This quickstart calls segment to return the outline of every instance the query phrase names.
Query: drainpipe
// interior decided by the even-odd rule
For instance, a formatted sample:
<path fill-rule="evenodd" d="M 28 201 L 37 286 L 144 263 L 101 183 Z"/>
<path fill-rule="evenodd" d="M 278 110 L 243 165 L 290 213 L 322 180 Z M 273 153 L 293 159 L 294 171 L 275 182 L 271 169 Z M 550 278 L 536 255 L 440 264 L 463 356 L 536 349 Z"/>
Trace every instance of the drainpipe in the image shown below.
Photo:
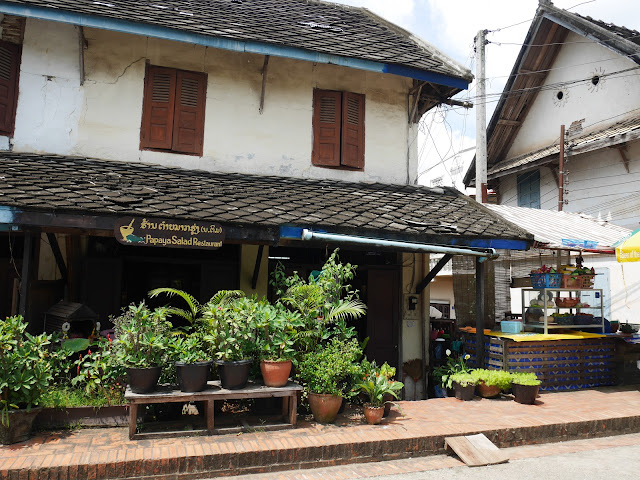
<path fill-rule="evenodd" d="M 303 229 L 301 239 L 308 241 L 315 240 L 327 242 L 332 242 L 345 244 L 384 247 L 391 247 L 406 251 L 413 251 L 423 253 L 440 253 L 456 255 L 468 255 L 478 257 L 480 262 L 490 259 L 497 259 L 499 255 L 494 248 L 481 249 L 463 248 L 424 244 L 360 237 L 348 235 L 325 233 L 314 232 L 308 229 Z"/>

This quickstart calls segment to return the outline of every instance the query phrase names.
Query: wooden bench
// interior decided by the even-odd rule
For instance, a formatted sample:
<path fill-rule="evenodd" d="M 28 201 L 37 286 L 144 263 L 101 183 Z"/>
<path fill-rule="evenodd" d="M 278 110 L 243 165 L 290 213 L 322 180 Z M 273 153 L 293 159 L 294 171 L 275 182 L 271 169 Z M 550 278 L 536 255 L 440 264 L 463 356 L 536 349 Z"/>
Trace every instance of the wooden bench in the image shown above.
<path fill-rule="evenodd" d="M 136 433 L 136 429 L 139 405 L 163 403 L 186 403 L 194 401 L 201 401 L 205 403 L 206 432 L 214 435 L 214 401 L 265 398 L 283 398 L 282 414 L 285 424 L 292 426 L 296 425 L 297 413 L 297 398 L 298 392 L 302 391 L 302 387 L 296 383 L 290 382 L 285 387 L 267 387 L 259 383 L 249 382 L 245 388 L 236 390 L 223 389 L 220 385 L 220 380 L 208 382 L 208 389 L 198 392 L 183 392 L 168 386 L 159 386 L 157 390 L 151 393 L 141 394 L 132 393 L 128 387 L 125 393 L 125 399 L 130 403 L 129 414 L 129 438 L 132 439 Z M 198 433 L 197 431 L 193 431 L 189 434 Z M 282 428 L 282 424 L 277 427 Z"/>

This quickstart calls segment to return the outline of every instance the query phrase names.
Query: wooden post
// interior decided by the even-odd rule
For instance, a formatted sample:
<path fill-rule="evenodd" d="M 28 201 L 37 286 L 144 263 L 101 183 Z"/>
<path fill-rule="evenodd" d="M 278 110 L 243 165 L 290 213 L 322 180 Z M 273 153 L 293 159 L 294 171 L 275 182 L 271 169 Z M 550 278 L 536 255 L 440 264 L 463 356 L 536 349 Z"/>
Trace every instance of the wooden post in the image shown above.
<path fill-rule="evenodd" d="M 484 296 L 485 291 L 484 284 L 484 263 L 482 262 L 480 257 L 476 257 L 476 368 L 484 368 L 484 325 L 485 307 Z"/>
<path fill-rule="evenodd" d="M 565 144 L 565 125 L 561 125 L 560 141 L 559 148 L 559 182 L 558 189 L 559 187 L 558 207 L 558 211 L 562 211 L 564 202 L 564 166 Z"/>
<path fill-rule="evenodd" d="M 21 277 L 20 290 L 19 313 L 26 320 L 28 294 L 30 286 L 32 263 L 32 255 L 34 240 L 34 234 L 30 232 L 26 232 L 24 238 L 24 243 L 23 260 Z"/>

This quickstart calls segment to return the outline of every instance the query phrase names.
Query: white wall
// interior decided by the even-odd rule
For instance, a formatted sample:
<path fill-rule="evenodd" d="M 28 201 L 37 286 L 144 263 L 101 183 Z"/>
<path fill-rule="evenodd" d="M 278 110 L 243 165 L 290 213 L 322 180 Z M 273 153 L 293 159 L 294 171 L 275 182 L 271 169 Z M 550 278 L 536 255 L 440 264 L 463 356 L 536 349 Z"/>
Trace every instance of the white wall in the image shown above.
<path fill-rule="evenodd" d="M 515 140 L 506 157 L 508 159 L 557 142 L 560 134 L 560 126 L 564 123 L 567 127 L 574 121 L 584 119 L 585 131 L 602 128 L 622 120 L 624 117 L 611 118 L 624 112 L 628 112 L 640 107 L 640 76 L 634 71 L 602 78 L 596 87 L 589 81 L 569 84 L 563 87 L 553 86 L 559 83 L 587 79 L 597 75 L 604 75 L 639 66 L 635 63 L 600 45 L 574 33 L 569 33 L 565 44 L 561 49 L 543 85 L 543 90 L 539 92 Z M 563 100 L 559 101 L 556 96 L 560 89 L 564 92 Z"/>
<path fill-rule="evenodd" d="M 415 128 L 408 125 L 408 90 L 411 86 L 410 79 L 335 66 L 271 57 L 268 70 L 264 114 L 258 114 L 264 56 L 218 50 L 192 45 L 87 28 L 83 31 L 89 44 L 85 54 L 86 83 L 80 87 L 78 60 L 78 35 L 75 27 L 56 23 L 29 19 L 26 25 L 14 143 L 14 151 L 55 153 L 85 156 L 131 162 L 145 162 L 215 171 L 396 183 L 402 184 L 415 179 L 417 166 L 416 142 L 409 144 L 416 134 Z M 203 157 L 140 150 L 139 146 L 145 64 L 147 60 L 152 64 L 208 73 L 204 152 Z M 362 93 L 366 95 L 365 128 L 365 172 L 325 169 L 311 166 L 312 136 L 312 92 L 315 87 Z"/>

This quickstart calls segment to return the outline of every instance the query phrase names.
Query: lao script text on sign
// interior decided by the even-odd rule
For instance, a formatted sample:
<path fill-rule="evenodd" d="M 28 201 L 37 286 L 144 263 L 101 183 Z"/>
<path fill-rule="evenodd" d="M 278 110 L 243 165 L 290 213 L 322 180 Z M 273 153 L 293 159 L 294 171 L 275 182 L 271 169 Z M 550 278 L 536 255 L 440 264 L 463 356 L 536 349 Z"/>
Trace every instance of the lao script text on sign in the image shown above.
<path fill-rule="evenodd" d="M 224 233 L 222 226 L 212 223 L 170 219 L 152 219 L 131 217 L 117 219 L 114 229 L 114 235 L 119 242 L 126 245 L 140 245 L 160 247 L 217 249 L 223 245 Z"/>

